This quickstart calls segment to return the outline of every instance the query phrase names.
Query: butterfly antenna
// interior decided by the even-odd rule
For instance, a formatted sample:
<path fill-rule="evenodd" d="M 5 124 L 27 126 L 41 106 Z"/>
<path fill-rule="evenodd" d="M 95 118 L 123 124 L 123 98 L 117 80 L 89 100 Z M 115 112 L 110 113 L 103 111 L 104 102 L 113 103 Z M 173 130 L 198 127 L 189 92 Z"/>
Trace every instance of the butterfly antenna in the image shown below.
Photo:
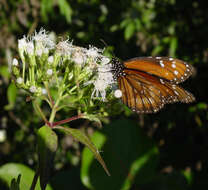
<path fill-rule="evenodd" d="M 110 46 L 102 39 L 99 40 L 106 46 L 104 47 L 106 47 Z M 116 57 L 114 53 L 115 52 L 111 52 L 113 57 L 116 58 Z"/>
<path fill-rule="evenodd" d="M 102 39 L 99 40 L 104 44 L 105 48 L 106 47 L 109 45 Z"/>

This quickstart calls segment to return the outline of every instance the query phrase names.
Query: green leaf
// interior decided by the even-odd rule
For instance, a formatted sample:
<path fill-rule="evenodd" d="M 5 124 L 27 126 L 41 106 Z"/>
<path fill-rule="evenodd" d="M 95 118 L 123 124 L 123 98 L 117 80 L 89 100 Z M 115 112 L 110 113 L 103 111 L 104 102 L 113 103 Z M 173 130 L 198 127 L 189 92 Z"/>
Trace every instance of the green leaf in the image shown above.
<path fill-rule="evenodd" d="M 10 73 L 8 69 L 8 66 L 2 65 L 4 66 L 0 66 L 0 75 L 5 78 L 9 78 L 10 77 Z"/>
<path fill-rule="evenodd" d="M 130 19 L 124 19 L 120 24 L 120 26 L 121 28 L 125 28 L 131 21 Z"/>
<path fill-rule="evenodd" d="M 124 32 L 124 36 L 126 40 L 128 40 L 132 37 L 134 33 L 136 28 L 135 27 L 135 23 L 134 22 L 130 22 L 126 27 Z"/>
<path fill-rule="evenodd" d="M 161 45 L 159 45 L 155 47 L 152 51 L 151 55 L 155 56 L 159 54 L 159 53 L 163 51 L 164 47 Z"/>
<path fill-rule="evenodd" d="M 38 149 L 39 167 L 40 183 L 42 190 L 44 190 L 45 189 L 49 179 L 50 175 L 50 170 L 53 164 L 54 157 L 57 149 L 58 143 L 58 139 L 56 134 L 51 128 L 47 126 L 44 126 L 39 129 L 37 134 L 38 138 Z"/>
<path fill-rule="evenodd" d="M 17 89 L 14 83 L 12 82 L 9 86 L 7 90 L 7 96 L 8 102 L 9 104 L 5 106 L 6 111 L 7 110 L 9 110 L 13 109 L 13 108 L 15 104 L 17 93 Z"/>
<path fill-rule="evenodd" d="M 193 183 L 194 175 L 193 177 L 193 172 L 190 170 L 182 170 L 182 172 L 184 176 L 185 177 L 188 184 L 191 185 Z"/>
<path fill-rule="evenodd" d="M 119 28 L 119 26 L 117 25 L 112 25 L 110 28 L 110 32 L 114 32 L 118 30 Z"/>
<path fill-rule="evenodd" d="M 155 175 L 158 162 L 158 150 L 156 146 L 151 139 L 147 138 L 140 127 L 135 123 L 130 120 L 126 120 L 122 119 L 122 120 L 117 121 L 108 126 L 103 127 L 102 133 L 97 131 L 93 135 L 91 139 L 96 146 L 103 150 L 105 158 L 110 165 L 111 172 L 112 176 L 109 178 L 102 174 L 102 171 L 97 166 L 92 157 L 92 153 L 88 149 L 84 149 L 82 154 L 81 177 L 82 183 L 90 189 L 94 189 L 105 190 L 103 189 L 114 190 L 116 189 L 125 190 L 129 189 L 133 186 L 131 185 L 136 183 L 140 186 L 141 184 L 150 182 Z"/>
<path fill-rule="evenodd" d="M 107 174 L 110 176 L 110 174 L 102 158 L 99 153 L 98 149 L 96 147 L 86 135 L 81 130 L 77 129 L 72 129 L 72 128 L 57 126 L 59 127 L 53 127 L 62 131 L 66 134 L 71 136 L 77 140 L 82 143 L 89 148 L 94 155 L 95 157 L 100 163 L 103 167 Z"/>
<path fill-rule="evenodd" d="M 40 5 L 41 9 L 41 16 L 42 16 L 44 21 L 47 22 L 48 20 L 48 15 L 47 14 L 52 12 L 53 10 L 53 0 L 41 0 L 41 7 Z"/>
<path fill-rule="evenodd" d="M 91 121 L 95 121 L 98 125 L 100 127 L 102 127 L 102 124 L 100 120 L 97 115 L 91 114 L 85 114 L 81 117 L 87 119 Z"/>
<path fill-rule="evenodd" d="M 173 37 L 170 42 L 169 55 L 173 57 L 175 57 L 177 46 L 178 45 L 178 41 L 176 37 Z"/>
<path fill-rule="evenodd" d="M 10 185 L 12 180 L 14 181 L 13 179 L 18 177 L 18 178 L 16 184 L 19 183 L 20 190 L 29 190 L 32 183 L 33 178 L 35 173 L 33 170 L 26 166 L 22 164 L 14 163 L 8 163 L 0 167 L 0 180 L 4 181 L 9 188 Z M 35 190 L 41 190 L 39 182 L 39 180 L 38 179 Z M 52 190 L 51 186 L 48 185 L 46 189 L 47 190 Z M 19 177 L 18 176 L 21 174 L 21 181 Z M 14 185 L 14 182 L 13 183 L 12 181 L 13 185 Z"/>
<path fill-rule="evenodd" d="M 83 184 L 90 189 L 93 189 L 93 185 L 90 182 L 90 178 L 89 173 L 90 167 L 94 159 L 93 155 L 89 150 L 85 148 L 82 154 L 82 160 L 81 175 L 81 179 Z M 101 148 L 104 144 L 106 142 L 106 138 L 102 133 L 98 132 L 97 132 L 93 134 L 93 138 L 92 139 L 98 149 L 102 149 Z"/>
<path fill-rule="evenodd" d="M 139 19 L 135 19 L 134 23 L 135 21 L 135 26 L 137 30 L 137 31 L 141 30 L 142 26 L 141 21 Z"/>
<path fill-rule="evenodd" d="M 200 110 L 206 110 L 207 108 L 207 103 L 201 102 L 197 104 L 197 108 Z"/>
<path fill-rule="evenodd" d="M 11 182 L 11 186 L 10 189 L 13 190 L 20 190 L 20 187 L 19 189 L 21 175 L 18 175 L 17 181 L 14 177 Z"/>
<path fill-rule="evenodd" d="M 73 12 L 71 7 L 70 6 L 69 2 L 68 2 L 65 0 L 59 0 L 58 2 L 61 14 L 64 15 L 68 23 L 71 23 L 72 15 Z"/>

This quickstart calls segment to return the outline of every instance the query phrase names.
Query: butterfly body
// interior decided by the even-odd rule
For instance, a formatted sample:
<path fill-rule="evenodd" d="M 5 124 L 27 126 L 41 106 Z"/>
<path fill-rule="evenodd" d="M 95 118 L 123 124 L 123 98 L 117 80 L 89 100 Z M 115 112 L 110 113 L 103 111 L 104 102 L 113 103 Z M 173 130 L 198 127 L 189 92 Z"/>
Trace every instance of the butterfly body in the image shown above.
<path fill-rule="evenodd" d="M 135 58 L 122 62 L 115 58 L 112 59 L 112 70 L 114 79 L 118 81 L 118 86 L 122 93 L 122 100 L 124 104 L 125 104 L 134 111 L 138 113 L 153 113 L 159 111 L 165 104 L 177 102 L 189 103 L 194 101 L 195 99 L 193 95 L 179 86 L 178 84 L 186 80 L 189 76 L 193 74 L 194 70 L 193 66 L 192 66 L 187 63 L 180 60 L 167 57 L 138 57 L 140 58 Z"/>

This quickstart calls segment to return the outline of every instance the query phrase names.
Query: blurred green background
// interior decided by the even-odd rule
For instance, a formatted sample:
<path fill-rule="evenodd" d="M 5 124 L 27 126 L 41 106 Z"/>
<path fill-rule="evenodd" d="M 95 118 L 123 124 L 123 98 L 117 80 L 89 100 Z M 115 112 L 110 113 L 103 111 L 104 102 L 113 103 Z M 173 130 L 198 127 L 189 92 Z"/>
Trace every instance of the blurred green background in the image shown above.
<path fill-rule="evenodd" d="M 98 129 L 94 124 L 83 120 L 70 123 L 70 127 L 83 128 L 90 135 L 93 141 L 102 152 L 102 156 L 105 161 L 112 176 L 108 177 L 102 168 L 87 149 L 69 137 L 59 136 L 59 146 L 51 176 L 49 189 L 59 189 L 66 190 L 70 189 L 83 190 L 91 189 L 100 190 L 104 189 L 115 190 L 163 190 L 206 189 L 208 185 L 208 127 L 207 97 L 208 87 L 207 83 L 208 75 L 208 8 L 206 0 L 157 0 L 113 0 L 73 0 L 69 1 L 63 0 L 0 0 L 0 112 L 0 189 L 8 189 L 8 184 L 13 175 L 17 177 L 18 173 L 22 173 L 22 179 L 26 186 L 31 183 L 32 177 L 37 163 L 36 144 L 36 132 L 42 123 L 33 111 L 31 102 L 26 102 L 20 91 L 16 90 L 15 86 L 10 84 L 12 77 L 10 71 L 11 64 L 13 57 L 18 56 L 17 49 L 17 40 L 24 35 L 30 34 L 42 27 L 47 30 L 53 32 L 59 37 L 64 36 L 74 40 L 74 44 L 85 47 L 92 45 L 103 49 L 105 46 L 101 39 L 108 45 L 108 50 L 113 52 L 118 57 L 124 60 L 132 57 L 156 55 L 177 57 L 194 65 L 196 69 L 195 75 L 182 85 L 196 96 L 196 102 L 190 105 L 182 104 L 168 105 L 157 114 L 145 115 L 136 115 L 127 110 L 119 115 L 108 118 L 102 128 Z M 68 117 L 68 114 L 60 116 L 61 118 Z"/>

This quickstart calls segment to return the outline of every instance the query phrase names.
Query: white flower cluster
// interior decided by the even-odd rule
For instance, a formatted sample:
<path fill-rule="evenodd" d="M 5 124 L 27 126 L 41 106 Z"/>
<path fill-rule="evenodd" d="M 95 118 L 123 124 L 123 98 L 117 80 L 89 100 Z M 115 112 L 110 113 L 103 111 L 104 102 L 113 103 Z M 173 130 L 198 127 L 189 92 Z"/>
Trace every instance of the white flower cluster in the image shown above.
<path fill-rule="evenodd" d="M 92 97 L 99 97 L 101 95 L 103 101 L 105 101 L 106 94 L 106 90 L 107 88 L 112 86 L 115 82 L 113 78 L 113 75 L 111 71 L 111 64 L 106 63 L 106 59 L 105 62 L 100 62 L 102 63 L 101 66 L 98 67 L 98 75 L 92 83 L 94 84 L 94 89 L 92 93 Z"/>
<path fill-rule="evenodd" d="M 48 54 L 49 50 L 54 48 L 55 46 L 54 40 L 50 37 L 44 29 L 42 29 L 37 33 L 36 31 L 35 34 L 33 36 L 25 37 L 25 35 L 22 39 L 18 40 L 18 47 L 20 54 L 21 58 L 23 58 L 23 56 L 24 52 L 28 54 L 29 55 L 34 55 L 41 56 L 43 53 Z"/>
<path fill-rule="evenodd" d="M 113 79 L 113 75 L 111 71 L 111 67 L 110 60 L 109 58 L 102 55 L 103 51 L 103 50 L 97 48 L 92 46 L 89 46 L 89 48 L 83 48 L 75 46 L 70 42 L 67 40 L 65 41 L 59 42 L 57 46 L 58 51 L 63 55 L 69 56 L 73 61 L 76 64 L 80 65 L 81 67 L 85 67 L 85 71 L 87 69 L 89 74 L 95 74 L 95 76 L 92 80 L 88 81 L 85 83 L 86 85 L 91 84 L 95 85 L 91 96 L 92 98 L 97 97 L 101 97 L 101 98 L 104 102 L 106 98 L 106 90 L 114 84 L 115 82 Z M 95 71 L 97 72 L 92 72 Z"/>
<path fill-rule="evenodd" d="M 58 74 L 59 70 L 54 70 L 58 64 L 59 67 L 64 67 L 63 63 L 64 64 L 73 62 L 75 67 L 80 67 L 80 76 L 82 76 L 84 82 L 82 83 L 88 85 L 90 84 L 94 86 L 91 97 L 100 97 L 104 102 L 106 98 L 106 92 L 108 88 L 110 88 L 115 81 L 113 79 L 113 75 L 111 71 L 112 70 L 109 58 L 103 55 L 103 50 L 89 45 L 89 48 L 84 48 L 76 46 L 69 40 L 61 41 L 56 44 L 54 41 L 44 29 L 42 29 L 38 32 L 34 32 L 36 33 L 32 36 L 28 37 L 24 37 L 18 41 L 18 46 L 21 59 L 25 60 L 24 54 L 35 58 L 31 60 L 37 59 L 34 57 L 41 57 L 42 55 L 46 55 L 47 69 L 41 69 L 47 73 L 43 74 L 48 77 L 52 77 L 57 71 Z M 35 82 L 32 82 L 28 89 L 32 93 L 36 93 L 38 88 L 39 87 L 34 86 Z M 24 74 L 23 77 L 17 76 L 17 84 L 23 84 L 25 80 Z M 14 58 L 12 64 L 13 66 L 18 68 L 18 60 Z M 57 57 L 61 57 L 60 58 L 57 64 Z M 88 75 L 86 78 L 86 74 Z M 45 92 L 44 90 L 41 91 Z M 53 54 L 50 53 L 53 52 Z"/>

